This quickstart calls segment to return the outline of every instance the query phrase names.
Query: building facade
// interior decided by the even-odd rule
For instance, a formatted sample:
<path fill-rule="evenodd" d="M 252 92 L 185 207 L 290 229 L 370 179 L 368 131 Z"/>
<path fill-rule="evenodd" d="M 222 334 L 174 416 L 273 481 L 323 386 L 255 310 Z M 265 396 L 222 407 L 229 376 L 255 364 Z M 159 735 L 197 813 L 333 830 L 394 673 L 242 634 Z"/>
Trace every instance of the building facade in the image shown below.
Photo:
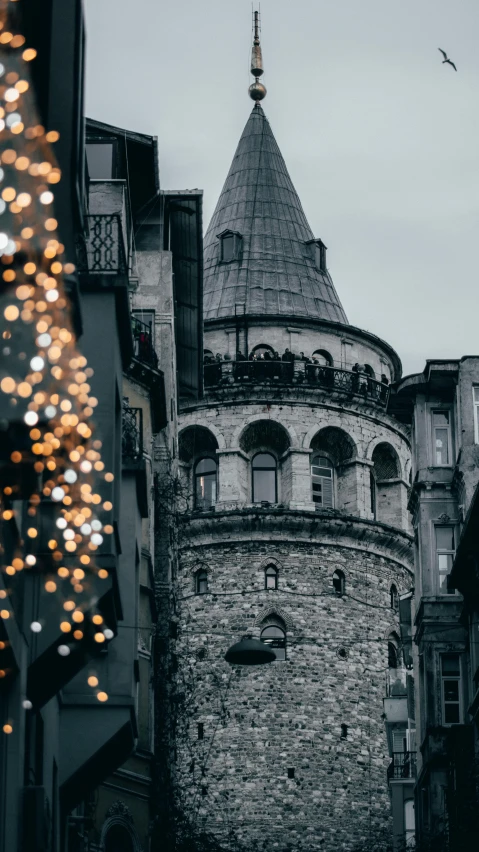
<path fill-rule="evenodd" d="M 408 719 L 408 737 L 417 741 L 417 779 L 415 787 L 417 838 L 420 848 L 473 850 L 477 844 L 477 723 L 474 700 L 476 689 L 475 621 L 474 564 L 474 538 L 472 523 L 478 479 L 477 389 L 479 380 L 479 358 L 467 357 L 452 361 L 428 361 L 422 374 L 408 376 L 399 383 L 394 401 L 398 416 L 411 424 L 413 475 L 410 503 L 415 536 L 415 590 L 401 601 L 401 617 L 406 656 L 415 681 L 415 691 L 410 690 L 405 715 Z"/>
<path fill-rule="evenodd" d="M 165 800 L 164 784 L 153 761 L 156 704 L 166 699 L 152 676 L 162 666 L 162 638 L 158 615 L 170 605 L 166 591 L 174 560 L 168 513 L 159 507 L 158 494 L 175 477 L 178 391 L 193 400 L 202 391 L 199 365 L 202 270 L 201 191 L 164 194 L 159 188 L 157 139 L 88 120 L 85 128 L 83 112 L 83 20 L 80 0 L 39 4 L 25 0 L 11 5 L 1 27 L 13 37 L 2 40 L 2 63 L 11 80 L 26 77 L 19 106 L 29 135 L 14 134 L 12 120 L 2 129 L 2 178 L 35 196 L 43 175 L 54 177 L 42 190 L 49 214 L 23 214 L 20 205 L 2 206 L 2 228 L 22 245 L 1 253 L 2 359 L 0 366 L 0 497 L 0 852 L 149 852 L 153 847 L 158 812 Z M 73 450 L 61 441 L 82 418 L 77 434 L 93 437 Z M 59 290 L 42 302 L 43 283 L 55 274 Z M 50 337 L 60 341 L 61 358 L 48 348 Z M 45 224 L 46 238 L 33 236 L 52 212 L 56 216 Z M 43 332 L 51 330 L 45 342 L 31 338 Z M 86 411 L 76 405 L 75 394 L 81 394 Z M 41 372 L 50 360 L 52 378 Z M 26 392 L 15 393 L 23 379 Z M 92 535 L 87 547 L 81 539 Z"/>
<path fill-rule="evenodd" d="M 312 234 L 263 108 L 258 37 L 253 52 L 254 83 L 249 93 L 255 101 L 205 237 L 204 300 L 205 391 L 202 399 L 180 403 L 178 452 L 183 506 L 178 532 L 179 570 L 173 588 L 178 627 L 172 644 L 178 668 L 175 679 L 177 843 L 185 848 L 263 849 L 369 849 L 391 829 L 387 774 L 390 761 L 383 712 L 385 690 L 393 690 L 400 651 L 397 598 L 411 587 L 412 544 L 407 507 L 410 469 L 409 430 L 388 411 L 390 385 L 401 377 L 400 360 L 386 342 L 349 324 L 327 268 L 325 244 Z M 277 659 L 269 666 L 231 668 L 223 659 L 228 647 L 246 633 L 274 647 Z"/>

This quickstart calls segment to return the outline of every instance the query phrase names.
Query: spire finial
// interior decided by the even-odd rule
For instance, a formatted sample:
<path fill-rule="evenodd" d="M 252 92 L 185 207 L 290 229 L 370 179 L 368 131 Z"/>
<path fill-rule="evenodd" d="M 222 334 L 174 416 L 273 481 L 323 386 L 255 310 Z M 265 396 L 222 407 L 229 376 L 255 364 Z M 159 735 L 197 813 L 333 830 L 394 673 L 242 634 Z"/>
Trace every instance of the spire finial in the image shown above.
<path fill-rule="evenodd" d="M 249 95 L 254 100 L 256 105 L 265 97 L 267 91 L 264 85 L 258 81 L 260 77 L 264 72 L 259 33 L 260 29 L 259 12 L 255 10 L 254 15 L 254 36 L 252 49 L 251 68 L 251 73 L 255 77 L 255 81 L 249 88 Z"/>

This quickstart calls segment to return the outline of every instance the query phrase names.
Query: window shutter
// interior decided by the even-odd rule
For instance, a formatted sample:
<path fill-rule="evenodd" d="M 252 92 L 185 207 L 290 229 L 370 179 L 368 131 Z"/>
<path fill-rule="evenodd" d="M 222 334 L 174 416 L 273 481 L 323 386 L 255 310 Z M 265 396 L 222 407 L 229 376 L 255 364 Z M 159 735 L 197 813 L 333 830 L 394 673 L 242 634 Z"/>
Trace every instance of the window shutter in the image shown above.
<path fill-rule="evenodd" d="M 393 752 L 405 752 L 405 731 L 398 731 L 392 733 Z"/>
<path fill-rule="evenodd" d="M 323 477 L 321 477 L 322 501 L 322 505 L 326 507 L 333 507 L 333 486 L 332 479 Z"/>

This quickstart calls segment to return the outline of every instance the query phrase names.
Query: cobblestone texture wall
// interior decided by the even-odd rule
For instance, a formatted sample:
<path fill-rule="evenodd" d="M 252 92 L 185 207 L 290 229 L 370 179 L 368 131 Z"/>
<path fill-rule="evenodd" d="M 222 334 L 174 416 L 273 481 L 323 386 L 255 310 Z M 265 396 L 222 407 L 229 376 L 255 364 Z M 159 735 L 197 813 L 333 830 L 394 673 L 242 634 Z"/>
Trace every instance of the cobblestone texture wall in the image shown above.
<path fill-rule="evenodd" d="M 183 558 L 178 579 L 179 630 L 175 648 L 178 656 L 178 758 L 180 806 L 198 830 L 214 833 L 228 849 L 261 850 L 351 850 L 389 823 L 389 804 L 386 775 L 388 762 L 385 730 L 382 716 L 388 666 L 386 637 L 397 628 L 396 614 L 390 609 L 389 589 L 393 581 L 400 592 L 409 588 L 408 558 L 389 559 L 381 525 L 348 522 L 334 544 L 321 544 L 323 526 L 326 539 L 328 522 L 321 519 L 298 537 L 291 530 L 287 511 L 280 525 L 264 517 L 259 530 L 252 511 L 247 517 L 241 514 L 186 524 L 183 539 Z M 259 637 L 263 625 L 272 619 L 285 624 L 287 635 L 287 660 L 256 668 L 231 667 L 222 659 L 227 648 L 247 631 Z M 272 560 L 279 570 L 279 589 L 264 590 L 264 568 Z M 194 573 L 201 565 L 208 571 L 208 594 L 194 595 Z M 339 567 L 346 576 L 346 595 L 336 596 L 331 577 Z M 398 554 L 409 536 L 398 532 Z"/>

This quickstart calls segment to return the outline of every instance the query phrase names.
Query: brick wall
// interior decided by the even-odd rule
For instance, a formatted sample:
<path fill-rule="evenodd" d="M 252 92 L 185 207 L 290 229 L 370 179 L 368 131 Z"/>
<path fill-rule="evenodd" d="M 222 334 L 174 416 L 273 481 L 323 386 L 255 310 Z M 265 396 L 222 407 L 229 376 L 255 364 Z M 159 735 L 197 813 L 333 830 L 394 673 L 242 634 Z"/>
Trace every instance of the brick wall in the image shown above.
<path fill-rule="evenodd" d="M 180 807 L 198 830 L 212 832 L 227 848 L 295 850 L 348 850 L 389 822 L 389 806 L 386 777 L 387 747 L 382 713 L 387 669 L 387 635 L 398 626 L 389 605 L 389 589 L 393 581 L 401 593 L 410 587 L 408 536 L 364 522 L 336 523 L 336 535 L 325 517 L 295 530 L 290 512 L 280 519 L 250 511 L 185 522 L 181 541 L 183 553 L 177 588 L 179 631 L 177 643 L 179 712 L 177 738 Z M 287 626 L 287 660 L 255 668 L 231 667 L 222 659 L 227 648 L 247 631 L 259 637 L 263 625 L 273 617 Z M 264 568 L 272 558 L 279 569 L 279 590 L 264 590 Z M 199 564 L 208 569 L 208 594 L 194 596 L 194 573 Z M 346 575 L 346 596 L 336 596 L 331 577 L 338 567 Z M 203 724 L 204 738 L 198 740 L 198 722 Z M 342 737 L 341 724 L 347 725 L 347 738 Z M 336 543 L 321 543 L 336 536 Z"/>

